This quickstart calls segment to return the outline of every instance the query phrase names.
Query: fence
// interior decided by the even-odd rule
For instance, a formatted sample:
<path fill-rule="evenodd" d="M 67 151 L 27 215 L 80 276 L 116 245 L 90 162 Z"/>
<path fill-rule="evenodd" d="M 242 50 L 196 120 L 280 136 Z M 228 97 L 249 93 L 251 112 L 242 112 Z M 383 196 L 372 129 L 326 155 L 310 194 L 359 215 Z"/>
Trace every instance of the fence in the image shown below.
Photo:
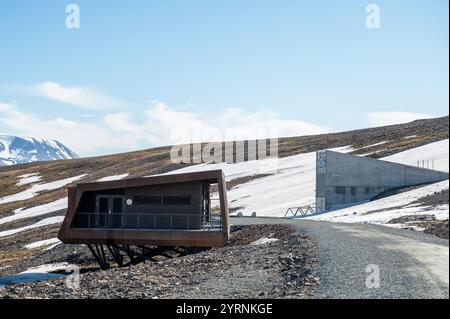
<path fill-rule="evenodd" d="M 432 160 L 417 160 L 417 166 L 422 168 L 433 169 L 434 169 L 435 160 L 434 159 Z"/>
<path fill-rule="evenodd" d="M 316 207 L 315 206 L 307 205 L 308 206 L 304 206 L 288 208 L 284 216 L 285 218 L 290 217 L 297 217 L 302 216 L 300 217 L 314 215 L 321 213 L 322 211 Z"/>

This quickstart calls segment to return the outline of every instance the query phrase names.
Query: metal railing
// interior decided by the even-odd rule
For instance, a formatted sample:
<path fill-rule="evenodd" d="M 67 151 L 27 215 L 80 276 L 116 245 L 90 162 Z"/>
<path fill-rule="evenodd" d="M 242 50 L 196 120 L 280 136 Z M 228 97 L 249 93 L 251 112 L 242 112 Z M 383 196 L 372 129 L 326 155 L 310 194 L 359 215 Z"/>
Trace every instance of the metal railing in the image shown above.
<path fill-rule="evenodd" d="M 202 225 L 202 229 L 205 230 L 213 230 L 218 229 L 222 230 L 222 219 L 220 215 L 212 215 L 208 221 L 204 221 Z"/>
<path fill-rule="evenodd" d="M 214 216 L 208 222 L 204 222 L 201 214 L 188 214 L 184 213 L 172 214 L 154 214 L 132 213 L 101 213 L 77 212 L 75 216 L 75 228 L 104 229 L 138 230 L 155 231 L 173 230 L 182 231 L 200 230 L 205 231 L 222 231 L 223 228 L 221 216 Z M 88 216 L 84 220 L 82 216 Z"/>
<path fill-rule="evenodd" d="M 321 213 L 322 211 L 314 206 L 309 205 L 305 205 L 307 206 L 304 206 L 288 208 L 284 216 L 285 218 L 287 217 L 291 217 L 306 216 L 315 215 Z"/>
<path fill-rule="evenodd" d="M 435 160 L 433 159 L 429 160 L 417 160 L 417 167 L 430 169 L 434 170 L 435 162 Z"/>

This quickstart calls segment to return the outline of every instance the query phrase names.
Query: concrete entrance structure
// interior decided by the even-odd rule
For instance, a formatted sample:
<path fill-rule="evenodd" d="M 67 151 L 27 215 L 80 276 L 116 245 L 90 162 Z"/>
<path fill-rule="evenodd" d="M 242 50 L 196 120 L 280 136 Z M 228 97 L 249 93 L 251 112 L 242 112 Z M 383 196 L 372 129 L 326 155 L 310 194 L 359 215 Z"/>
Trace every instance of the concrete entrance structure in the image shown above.
<path fill-rule="evenodd" d="M 318 211 L 324 211 L 338 208 L 346 206 L 350 204 L 369 200 L 375 196 L 387 190 L 403 187 L 441 181 L 450 178 L 448 173 L 429 169 L 411 166 L 380 160 L 347 154 L 326 150 L 317 152 L 316 162 L 316 206 Z"/>

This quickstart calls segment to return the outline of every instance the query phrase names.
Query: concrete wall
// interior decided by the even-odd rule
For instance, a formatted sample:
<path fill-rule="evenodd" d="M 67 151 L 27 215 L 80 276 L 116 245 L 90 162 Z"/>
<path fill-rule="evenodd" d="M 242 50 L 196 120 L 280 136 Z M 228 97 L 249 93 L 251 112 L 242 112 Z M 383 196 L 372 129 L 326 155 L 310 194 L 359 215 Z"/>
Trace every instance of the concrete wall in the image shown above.
<path fill-rule="evenodd" d="M 347 154 L 326 150 L 317 152 L 316 179 L 316 204 L 319 209 L 326 210 L 337 208 L 351 204 L 368 200 L 384 191 L 401 187 L 440 181 L 448 179 L 449 174 L 445 172 L 405 165 Z"/>

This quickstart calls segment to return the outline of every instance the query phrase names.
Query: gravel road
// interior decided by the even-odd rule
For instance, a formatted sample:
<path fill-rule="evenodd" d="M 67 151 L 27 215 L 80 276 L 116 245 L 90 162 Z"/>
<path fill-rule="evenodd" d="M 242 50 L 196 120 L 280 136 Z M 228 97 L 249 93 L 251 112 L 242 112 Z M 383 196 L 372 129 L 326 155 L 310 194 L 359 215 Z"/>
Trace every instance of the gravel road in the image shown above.
<path fill-rule="evenodd" d="M 292 225 L 298 232 L 311 237 L 317 244 L 315 275 L 321 278 L 321 285 L 314 289 L 312 298 L 449 298 L 449 253 L 448 240 L 442 239 L 419 232 L 403 230 L 368 224 L 343 224 L 295 219 L 249 218 L 232 218 L 232 224 L 237 225 L 277 223 Z M 379 272 L 379 287 L 368 288 L 366 282 L 369 275 L 372 279 L 378 266 Z M 372 286 L 376 286 L 374 281 L 370 281 Z M 369 265 L 369 272 L 365 271 Z"/>

